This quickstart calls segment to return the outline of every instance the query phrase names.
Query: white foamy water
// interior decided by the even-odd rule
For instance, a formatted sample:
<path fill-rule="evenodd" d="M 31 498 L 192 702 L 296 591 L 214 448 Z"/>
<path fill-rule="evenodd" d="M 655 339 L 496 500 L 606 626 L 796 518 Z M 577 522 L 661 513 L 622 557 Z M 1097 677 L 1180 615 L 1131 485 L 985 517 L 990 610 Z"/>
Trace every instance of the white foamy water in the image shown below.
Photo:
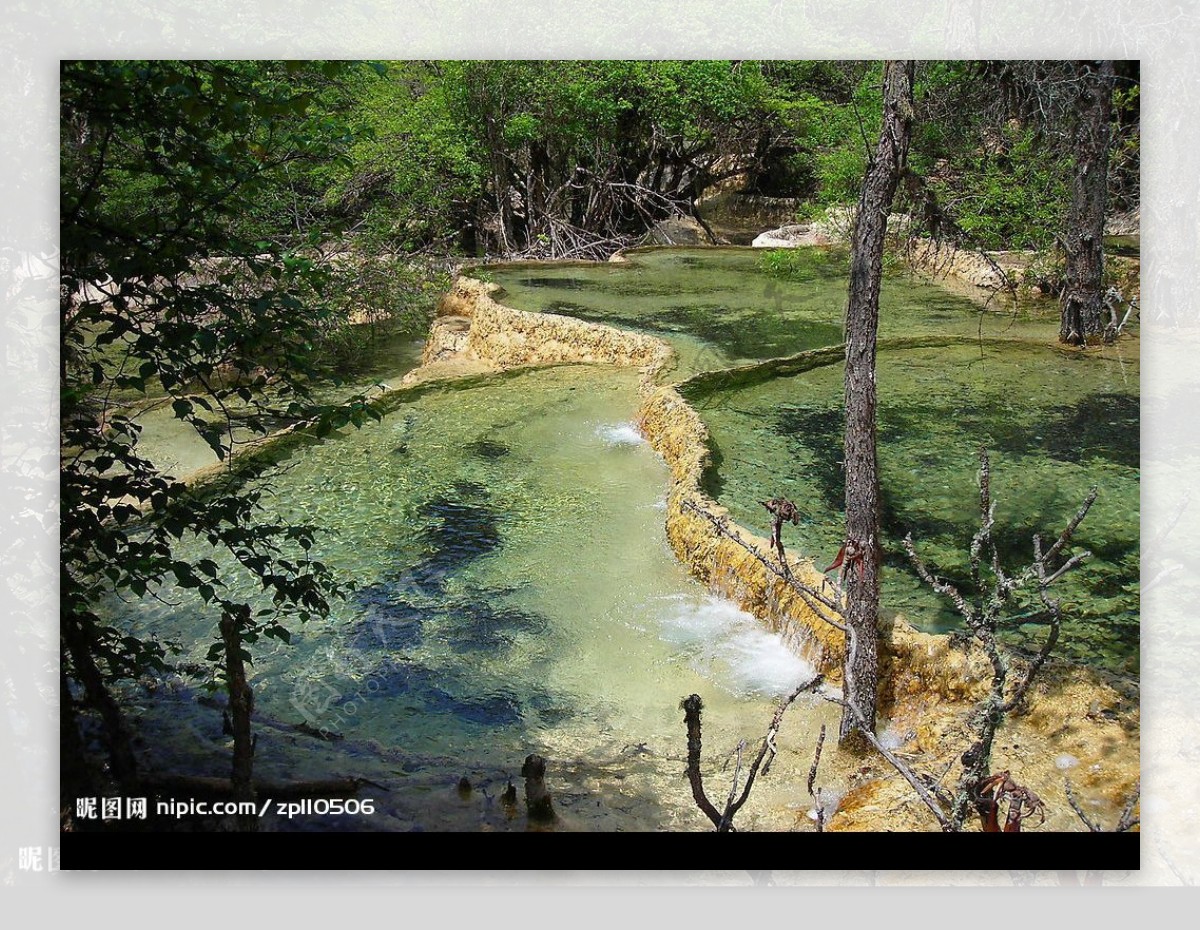
<path fill-rule="evenodd" d="M 688 655 L 691 664 L 698 672 L 736 695 L 748 697 L 752 695 L 774 697 L 786 694 L 815 674 L 812 666 L 789 650 L 778 636 L 765 630 L 755 618 L 728 600 L 707 594 L 701 599 L 679 596 L 663 599 L 659 617 L 661 637 Z"/>
<path fill-rule="evenodd" d="M 600 425 L 596 430 L 596 434 L 610 447 L 629 447 L 642 445 L 647 442 L 632 423 Z"/>

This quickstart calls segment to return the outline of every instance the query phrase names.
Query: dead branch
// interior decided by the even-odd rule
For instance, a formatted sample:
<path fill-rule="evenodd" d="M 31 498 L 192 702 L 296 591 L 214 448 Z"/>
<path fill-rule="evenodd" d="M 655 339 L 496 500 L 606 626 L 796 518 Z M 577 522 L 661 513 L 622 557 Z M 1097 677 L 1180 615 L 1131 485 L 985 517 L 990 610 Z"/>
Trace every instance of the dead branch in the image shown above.
<path fill-rule="evenodd" d="M 772 516 L 772 526 L 771 545 L 777 554 L 781 563 L 786 563 L 786 554 L 781 538 L 782 527 L 783 523 L 789 521 L 796 525 L 800 524 L 800 513 L 794 504 L 786 498 L 778 497 L 761 503 Z"/>
<path fill-rule="evenodd" d="M 916 552 L 911 533 L 908 533 L 903 542 L 904 547 L 919 577 L 929 585 L 935 592 L 949 598 L 959 613 L 970 622 L 974 619 L 974 614 L 971 608 L 955 586 L 936 578 L 927 568 Z"/>
<path fill-rule="evenodd" d="M 880 742 L 874 733 L 864 726 L 859 728 L 863 736 L 910 785 L 941 826 L 944 832 L 957 831 L 942 805 L 932 792 L 936 791 L 940 793 L 941 789 L 934 782 L 931 789 L 913 769 Z M 848 709 L 861 723 L 865 723 L 865 719 L 859 708 L 850 700 L 829 698 L 835 703 Z"/>
<path fill-rule="evenodd" d="M 1105 831 L 1101 825 L 1087 815 L 1075 794 L 1069 778 L 1065 778 L 1064 783 L 1065 792 L 1069 805 L 1089 831 L 1094 833 L 1109 832 L 1119 833 L 1128 831 L 1140 824 L 1140 818 L 1134 815 L 1134 811 L 1140 799 L 1140 778 L 1136 784 L 1133 791 L 1127 800 L 1116 823 L 1111 831 Z"/>
<path fill-rule="evenodd" d="M 950 813 L 950 828 L 961 831 L 971 805 L 978 809 L 986 831 L 1003 801 L 1009 803 L 1010 821 L 1003 829 L 1010 832 L 1019 830 L 1021 820 L 1035 813 L 1043 813 L 1041 800 L 1008 778 L 1001 780 L 989 773 L 992 743 L 1005 718 L 1021 705 L 1037 675 L 1046 663 L 1060 636 L 1062 618 L 1060 602 L 1048 593 L 1052 585 L 1091 556 L 1088 552 L 1077 553 L 1054 568 L 1054 560 L 1063 552 L 1098 496 L 1094 487 L 1050 548 L 1044 550 L 1040 535 L 1033 536 L 1033 561 L 1011 575 L 1004 570 L 993 533 L 995 506 L 990 489 L 990 464 L 986 449 L 980 449 L 980 527 L 971 540 L 970 557 L 974 596 L 971 602 L 953 585 L 934 576 L 918 555 L 910 533 L 903 545 L 918 575 L 938 593 L 951 600 L 971 634 L 987 654 L 993 670 L 989 692 L 973 714 L 974 740 L 962 757 L 963 767 Z M 1002 647 L 997 634 L 1006 610 L 1019 593 L 1030 588 L 1036 593 L 1049 631 L 1035 657 L 1014 672 L 1009 652 Z M 990 586 L 985 585 L 983 565 L 990 562 Z"/>
<path fill-rule="evenodd" d="M 818 738 L 817 744 L 814 752 L 814 756 L 806 784 L 807 790 L 810 796 L 814 796 L 814 784 L 817 773 L 822 751 L 826 733 L 826 729 L 824 724 L 822 724 Z"/>
<path fill-rule="evenodd" d="M 1068 525 L 1062 532 L 1052 547 L 1045 553 L 1045 562 L 1053 559 L 1071 540 L 1075 531 L 1085 517 L 1098 496 L 1098 489 L 1093 487 L 1076 513 L 1072 518 Z"/>
<path fill-rule="evenodd" d="M 720 534 L 738 545 L 757 560 L 770 572 L 793 588 L 818 617 L 845 634 L 846 630 L 841 604 L 797 578 L 792 571 L 787 560 L 777 561 L 763 554 L 759 548 L 748 542 L 728 526 L 727 519 L 712 514 L 689 500 L 683 500 L 681 508 L 695 513 L 709 521 Z"/>
<path fill-rule="evenodd" d="M 816 788 L 814 792 L 814 786 L 826 734 L 826 726 L 822 724 L 820 730 L 812 762 L 806 784 L 807 792 L 815 804 L 817 832 L 824 832 L 824 826 L 825 818 L 821 796 L 821 788 Z"/>
<path fill-rule="evenodd" d="M 723 812 L 719 812 L 708 798 L 704 789 L 701 768 L 702 727 L 701 722 L 703 703 L 699 695 L 693 694 L 683 700 L 680 705 L 685 714 L 685 724 L 688 736 L 688 752 L 687 773 L 697 807 L 711 820 L 718 832 L 735 832 L 733 818 L 748 800 L 760 768 L 765 776 L 777 752 L 775 741 L 785 712 L 802 693 L 815 691 L 823 682 L 823 676 L 818 675 L 805 683 L 800 685 L 783 700 L 775 710 L 758 753 L 748 771 L 745 784 L 739 796 L 737 789 L 743 762 L 744 740 L 740 741 L 736 750 L 737 760 L 733 779 Z M 769 753 L 770 761 L 763 767 Z"/>
<path fill-rule="evenodd" d="M 815 691 L 823 682 L 823 676 L 818 675 L 809 681 L 799 686 L 779 704 L 773 715 L 758 755 L 750 770 L 744 791 L 736 803 L 734 814 L 744 804 L 748 797 L 759 768 L 769 752 L 772 762 L 777 753 L 775 740 L 781 725 L 783 716 L 786 711 L 802 693 Z"/>
<path fill-rule="evenodd" d="M 688 751 L 687 772 L 694 800 L 702 812 L 708 817 L 715 827 L 720 828 L 722 821 L 722 816 L 708 798 L 704 790 L 702 774 L 700 766 L 702 743 L 701 715 L 703 707 L 702 701 L 699 695 L 693 694 L 683 700 L 680 705 L 685 714 L 685 722 L 688 738 Z"/>
<path fill-rule="evenodd" d="M 1074 792 L 1069 778 L 1065 778 L 1064 783 L 1065 793 L 1069 804 L 1078 817 L 1087 828 L 1089 832 L 1095 833 L 1102 832 L 1101 827 L 1089 817 L 1080 804 Z"/>
<path fill-rule="evenodd" d="M 1132 793 L 1126 803 L 1113 832 L 1125 832 L 1140 824 L 1140 817 L 1135 817 L 1133 812 L 1140 800 L 1140 777 Z"/>
<path fill-rule="evenodd" d="M 746 744 L 744 739 L 739 741 L 736 750 L 736 764 L 722 819 L 722 823 L 718 825 L 718 832 L 724 832 L 732 829 L 732 817 L 736 810 L 734 806 L 738 784 L 743 762 L 743 755 Z"/>

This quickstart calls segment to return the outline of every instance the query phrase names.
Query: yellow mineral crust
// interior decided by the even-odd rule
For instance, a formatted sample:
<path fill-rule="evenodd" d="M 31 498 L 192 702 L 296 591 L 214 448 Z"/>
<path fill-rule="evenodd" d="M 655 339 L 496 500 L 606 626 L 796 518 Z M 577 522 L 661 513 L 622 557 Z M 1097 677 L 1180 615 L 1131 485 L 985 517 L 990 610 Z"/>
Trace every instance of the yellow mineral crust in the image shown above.
<path fill-rule="evenodd" d="M 769 541 L 732 522 L 727 510 L 703 494 L 702 481 L 708 462 L 708 432 L 701 418 L 674 386 L 660 383 L 674 356 L 670 346 L 656 338 L 561 316 L 516 310 L 497 302 L 498 286 L 461 276 L 442 300 L 425 352 L 424 364 L 404 380 L 418 384 L 439 369 L 452 378 L 455 364 L 474 370 L 507 370 L 524 366 L 583 363 L 638 367 L 642 373 L 638 427 L 670 468 L 666 534 L 676 556 L 706 587 L 752 613 L 835 684 L 840 682 L 843 639 L 794 589 L 721 532 L 708 517 L 723 521 L 725 529 L 766 554 Z M 1043 669 L 1023 708 L 1010 716 L 996 737 L 992 770 L 1011 769 L 1015 777 L 1043 797 L 1051 811 L 1050 829 L 1080 830 L 1082 826 L 1063 799 L 1064 776 L 1099 820 L 1112 819 L 1138 779 L 1139 708 L 1135 685 L 1106 678 L 1094 670 L 1052 661 Z M 969 716 L 990 685 L 991 665 L 978 647 L 955 643 L 950 636 L 919 632 L 900 615 L 885 613 L 880 625 L 880 726 L 913 766 L 930 773 L 950 769 L 944 781 L 952 787 L 959 755 L 970 745 Z M 837 830 L 936 830 L 936 823 L 905 782 L 880 759 L 852 761 L 847 753 L 829 754 L 828 769 L 850 779 L 850 788 L 828 828 Z M 788 552 L 792 572 L 809 586 L 832 592 L 831 584 L 807 558 Z"/>

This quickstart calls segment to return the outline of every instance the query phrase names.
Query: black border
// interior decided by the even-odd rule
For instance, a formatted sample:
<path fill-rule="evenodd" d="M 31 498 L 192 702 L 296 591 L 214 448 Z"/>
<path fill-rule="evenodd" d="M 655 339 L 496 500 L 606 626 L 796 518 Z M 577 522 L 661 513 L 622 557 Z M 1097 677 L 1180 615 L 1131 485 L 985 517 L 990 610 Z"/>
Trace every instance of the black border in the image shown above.
<path fill-rule="evenodd" d="M 671 862 L 696 862 L 695 855 L 701 852 L 707 867 L 721 867 L 723 855 L 736 855 L 735 868 L 758 865 L 787 867 L 932 870 L 995 869 L 1050 870 L 1054 869 L 1135 870 L 1140 868 L 1140 833 L 1030 832 L 1008 838 L 982 833 L 748 833 L 722 837 L 714 833 L 638 833 L 621 853 L 624 868 L 653 869 Z M 61 869 L 66 870 L 207 870 L 279 868 L 282 862 L 321 863 L 321 868 L 345 871 L 385 870 L 422 861 L 430 866 L 436 834 L 320 832 L 228 833 L 168 833 L 99 831 L 61 833 Z M 446 866 L 488 862 L 517 862 L 523 854 L 570 853 L 576 862 L 594 861 L 593 833 L 472 833 L 469 847 L 441 863 Z"/>

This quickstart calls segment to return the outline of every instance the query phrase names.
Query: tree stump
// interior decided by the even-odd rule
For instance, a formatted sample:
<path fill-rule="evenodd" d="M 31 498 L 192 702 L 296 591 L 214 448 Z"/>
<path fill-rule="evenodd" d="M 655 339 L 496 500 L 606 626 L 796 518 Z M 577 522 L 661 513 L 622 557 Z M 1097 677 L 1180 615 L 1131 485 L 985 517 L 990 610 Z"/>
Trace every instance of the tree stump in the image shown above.
<path fill-rule="evenodd" d="M 525 794 L 528 817 L 531 822 L 544 823 L 553 822 L 556 818 L 550 794 L 545 784 L 546 760 L 538 754 L 532 754 L 527 757 L 520 773 L 525 779 Z"/>

